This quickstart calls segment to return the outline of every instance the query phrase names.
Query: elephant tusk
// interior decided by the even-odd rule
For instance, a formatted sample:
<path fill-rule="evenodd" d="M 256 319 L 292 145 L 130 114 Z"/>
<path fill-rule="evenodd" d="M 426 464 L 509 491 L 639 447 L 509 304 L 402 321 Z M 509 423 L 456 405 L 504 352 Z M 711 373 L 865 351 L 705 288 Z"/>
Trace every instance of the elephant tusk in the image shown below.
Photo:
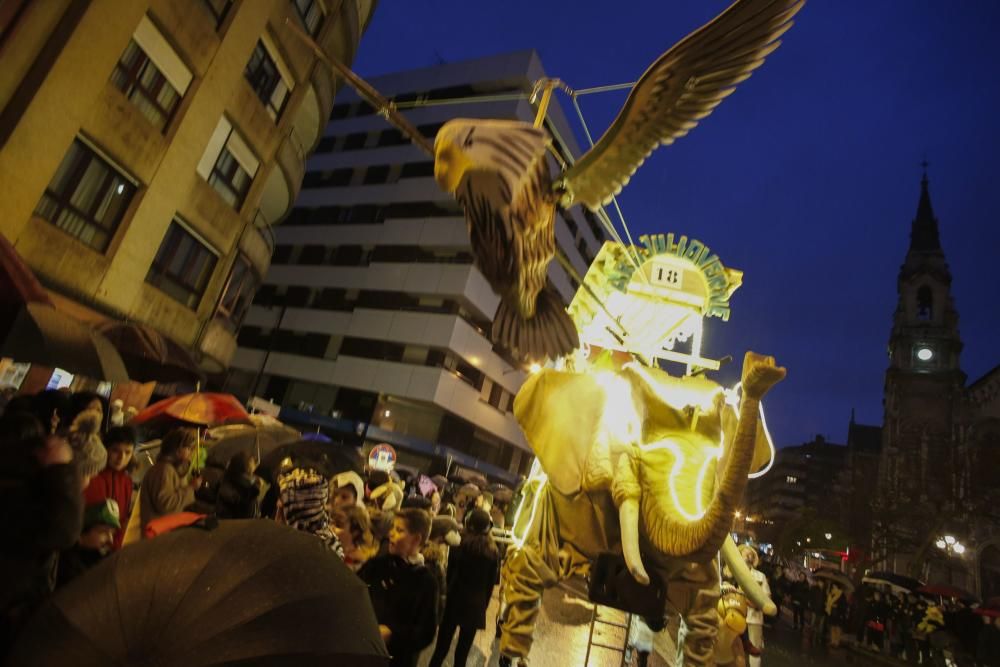
<path fill-rule="evenodd" d="M 620 504 L 619 513 L 623 554 L 630 573 L 637 582 L 644 586 L 650 584 L 650 578 L 644 567 L 639 547 L 638 530 L 639 522 L 638 501 L 634 499 L 626 499 Z"/>
<path fill-rule="evenodd" d="M 749 600 L 767 616 L 773 616 L 777 614 L 777 608 L 773 601 L 768 597 L 753 578 L 751 573 L 731 536 L 727 534 L 722 544 L 720 553 L 723 560 L 730 568 L 737 583 Z"/>

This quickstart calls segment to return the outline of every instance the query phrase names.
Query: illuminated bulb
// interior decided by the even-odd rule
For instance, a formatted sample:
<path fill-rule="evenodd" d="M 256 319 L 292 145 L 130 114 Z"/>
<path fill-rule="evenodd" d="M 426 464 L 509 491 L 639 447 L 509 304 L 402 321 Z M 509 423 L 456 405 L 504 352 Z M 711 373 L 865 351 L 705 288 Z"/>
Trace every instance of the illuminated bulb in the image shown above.
<path fill-rule="evenodd" d="M 535 374 L 537 374 L 541 369 L 541 365 L 536 362 L 534 362 L 530 364 L 529 369 L 530 373 Z"/>
<path fill-rule="evenodd" d="M 124 185 L 120 183 L 117 187 L 116 192 L 119 196 L 120 195 L 122 194 L 124 190 Z"/>
<path fill-rule="evenodd" d="M 924 361 L 929 361 L 933 356 L 933 352 L 930 348 L 924 347 L 917 350 L 917 356 L 919 360 Z"/>
<path fill-rule="evenodd" d="M 383 413 L 385 418 L 389 418 L 391 415 L 391 411 L 387 409 Z"/>
<path fill-rule="evenodd" d="M 827 540 L 831 540 L 832 538 L 832 534 L 830 533 L 825 533 L 825 537 Z"/>
<path fill-rule="evenodd" d="M 946 544 L 944 540 L 942 539 L 938 539 L 935 543 L 937 547 L 941 549 L 945 549 L 946 548 Z"/>
<path fill-rule="evenodd" d="M 811 542 L 811 538 L 809 537 L 807 537 L 806 540 L 807 543 L 810 543 Z"/>
<path fill-rule="evenodd" d="M 953 548 L 954 552 L 958 554 L 962 554 L 966 551 L 965 546 L 960 543 L 956 543 Z"/>
<path fill-rule="evenodd" d="M 956 538 L 952 536 L 948 535 L 944 537 L 944 541 L 945 541 L 947 545 L 954 545 L 956 542 Z"/>
<path fill-rule="evenodd" d="M 469 358 L 469 362 L 474 366 L 478 366 L 481 362 L 480 358 L 476 356 L 472 356 Z"/>
<path fill-rule="evenodd" d="M 739 519 L 740 517 L 741 519 L 741 513 L 738 509 L 736 512 L 735 510 L 735 518 Z"/>

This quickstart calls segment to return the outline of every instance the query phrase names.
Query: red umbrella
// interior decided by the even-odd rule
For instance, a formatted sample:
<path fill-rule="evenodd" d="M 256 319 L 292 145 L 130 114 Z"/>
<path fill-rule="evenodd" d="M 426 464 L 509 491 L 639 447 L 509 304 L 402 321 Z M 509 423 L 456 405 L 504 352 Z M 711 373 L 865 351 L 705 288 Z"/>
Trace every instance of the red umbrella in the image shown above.
<path fill-rule="evenodd" d="M 931 595 L 962 600 L 979 600 L 975 594 L 955 586 L 942 584 L 928 584 L 917 589 L 916 592 Z"/>
<path fill-rule="evenodd" d="M 148 425 L 152 422 L 175 421 L 190 425 L 211 426 L 237 422 L 252 423 L 249 415 L 238 400 L 230 394 L 210 393 L 198 393 L 175 396 L 158 402 L 148 407 L 133 418 L 130 423 L 136 425 Z"/>

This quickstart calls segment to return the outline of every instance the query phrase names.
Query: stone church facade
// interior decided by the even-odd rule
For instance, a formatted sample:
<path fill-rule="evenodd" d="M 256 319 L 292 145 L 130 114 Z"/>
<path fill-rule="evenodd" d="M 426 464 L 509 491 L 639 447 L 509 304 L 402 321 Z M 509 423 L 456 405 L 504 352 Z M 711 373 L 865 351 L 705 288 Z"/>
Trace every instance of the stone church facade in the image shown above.
<path fill-rule="evenodd" d="M 872 562 L 875 568 L 906 574 L 934 583 L 950 583 L 971 590 L 986 598 L 1000 595 L 1000 366 L 969 384 L 960 364 L 961 342 L 958 313 L 951 294 L 951 274 L 943 251 L 925 173 L 917 213 L 912 224 L 908 251 L 898 277 L 898 301 L 889 342 L 889 366 L 885 375 L 884 417 L 872 532 Z"/>

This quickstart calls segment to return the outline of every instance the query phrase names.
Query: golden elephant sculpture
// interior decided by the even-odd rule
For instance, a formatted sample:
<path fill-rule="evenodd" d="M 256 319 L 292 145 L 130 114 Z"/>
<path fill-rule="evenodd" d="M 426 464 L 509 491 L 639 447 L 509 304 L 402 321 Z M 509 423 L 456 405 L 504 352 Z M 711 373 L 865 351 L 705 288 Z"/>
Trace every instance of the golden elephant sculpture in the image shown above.
<path fill-rule="evenodd" d="M 666 613 L 678 612 L 684 624 L 683 664 L 711 664 L 718 627 L 719 576 L 716 555 L 719 551 L 750 600 L 767 613 L 775 613 L 775 606 L 752 579 L 729 534 L 750 473 L 763 469 L 774 454 L 760 416 L 760 399 L 786 372 L 771 358 L 747 352 L 742 371 L 742 398 L 701 376 L 674 377 L 661 370 L 636 364 L 596 364 L 585 373 L 545 370 L 530 377 L 516 397 L 513 410 L 545 474 L 527 481 L 524 502 L 513 526 L 515 543 L 504 564 L 500 651 L 509 658 L 527 659 L 542 590 L 576 574 L 584 574 L 601 552 L 621 553 L 634 579 L 644 585 L 655 579 L 666 592 Z"/>

